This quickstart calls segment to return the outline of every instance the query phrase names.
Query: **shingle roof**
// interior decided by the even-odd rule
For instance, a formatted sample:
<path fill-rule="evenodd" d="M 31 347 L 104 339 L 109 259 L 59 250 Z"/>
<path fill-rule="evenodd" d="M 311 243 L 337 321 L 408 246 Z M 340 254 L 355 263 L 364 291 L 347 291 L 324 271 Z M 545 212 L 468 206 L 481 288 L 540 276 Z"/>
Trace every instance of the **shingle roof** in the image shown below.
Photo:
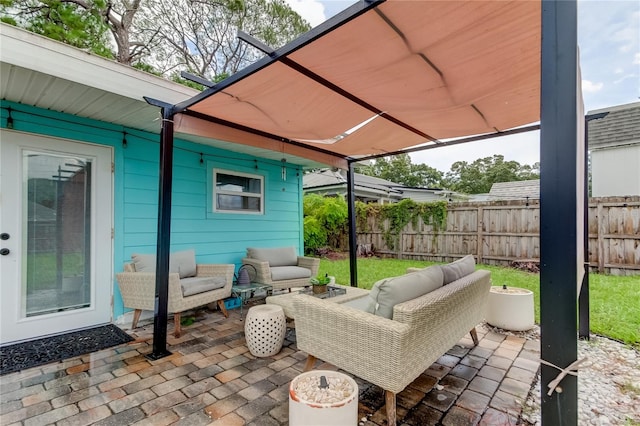
<path fill-rule="evenodd" d="M 640 102 L 636 102 L 629 104 L 621 105 L 588 112 L 588 115 L 609 112 L 604 118 L 591 120 L 588 125 L 589 148 L 607 147 L 640 143 Z"/>
<path fill-rule="evenodd" d="M 539 178 L 534 180 L 530 180 L 506 182 L 495 183 L 493 184 L 489 193 L 490 197 L 493 197 L 503 199 L 523 199 L 528 197 L 531 199 L 540 199 L 540 182 Z"/>

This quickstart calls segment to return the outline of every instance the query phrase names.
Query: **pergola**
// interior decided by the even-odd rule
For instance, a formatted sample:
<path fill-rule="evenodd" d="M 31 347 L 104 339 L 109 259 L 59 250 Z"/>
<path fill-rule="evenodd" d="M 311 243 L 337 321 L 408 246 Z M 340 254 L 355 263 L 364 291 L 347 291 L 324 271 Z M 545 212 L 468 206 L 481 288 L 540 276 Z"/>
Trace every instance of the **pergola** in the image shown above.
<path fill-rule="evenodd" d="M 582 287 L 581 312 L 588 314 L 588 284 L 583 286 L 584 266 L 585 165 L 584 128 L 577 46 L 577 1 L 451 1 L 363 0 L 280 49 L 273 50 L 243 33 L 241 37 L 266 53 L 264 58 L 217 84 L 203 82 L 208 88 L 191 99 L 174 105 L 151 99 L 146 101 L 162 108 L 160 180 L 156 284 L 157 294 L 152 358 L 167 356 L 166 343 L 173 143 L 174 133 L 183 133 L 282 152 L 348 170 L 351 271 L 352 285 L 356 285 L 356 244 L 353 187 L 353 164 L 360 160 L 478 140 L 541 128 L 541 299 L 542 421 L 549 424 L 577 424 L 577 376 L 568 374 L 547 393 L 547 386 L 577 359 L 577 295 Z M 581 325 L 581 335 L 588 335 L 588 315 Z"/>

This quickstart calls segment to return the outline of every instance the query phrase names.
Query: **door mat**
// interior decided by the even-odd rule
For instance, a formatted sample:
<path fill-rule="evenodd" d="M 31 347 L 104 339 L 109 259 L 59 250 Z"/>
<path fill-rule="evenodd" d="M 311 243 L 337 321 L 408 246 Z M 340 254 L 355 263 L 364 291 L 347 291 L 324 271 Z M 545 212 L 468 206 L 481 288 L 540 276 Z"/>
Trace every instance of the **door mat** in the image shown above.
<path fill-rule="evenodd" d="M 77 331 L 40 339 L 0 347 L 0 375 L 6 374 L 81 355 L 97 351 L 114 346 L 130 342 L 133 338 L 116 326 L 109 324 L 108 325 Z"/>

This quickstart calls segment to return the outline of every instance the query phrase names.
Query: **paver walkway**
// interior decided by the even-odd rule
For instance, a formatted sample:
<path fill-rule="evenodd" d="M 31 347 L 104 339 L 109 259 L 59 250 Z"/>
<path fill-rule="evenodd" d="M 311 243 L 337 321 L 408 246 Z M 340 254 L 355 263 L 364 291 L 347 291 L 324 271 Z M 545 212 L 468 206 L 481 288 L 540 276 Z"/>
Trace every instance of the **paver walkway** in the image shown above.
<path fill-rule="evenodd" d="M 307 354 L 296 349 L 294 331 L 289 331 L 282 351 L 274 357 L 256 358 L 249 353 L 245 342 L 242 317 L 236 308 L 227 320 L 218 312 L 199 311 L 195 324 L 183 328 L 185 334 L 179 339 L 167 337 L 171 356 L 155 361 L 147 360 L 144 355 L 151 352 L 152 325 L 139 328 L 132 334 L 137 340 L 129 344 L 0 377 L 0 424 L 5 425 L 145 425 L 288 425 L 288 386 L 290 381 L 302 371 Z M 398 425 L 492 425 L 517 424 L 522 404 L 538 371 L 539 342 L 490 332 L 479 326 L 480 344 L 474 348 L 470 338 L 464 338 L 397 396 Z M 356 378 L 359 388 L 359 416 L 363 425 L 386 425 L 384 397 L 381 389 Z M 336 369 L 330 365 L 318 363 L 316 368 Z"/>

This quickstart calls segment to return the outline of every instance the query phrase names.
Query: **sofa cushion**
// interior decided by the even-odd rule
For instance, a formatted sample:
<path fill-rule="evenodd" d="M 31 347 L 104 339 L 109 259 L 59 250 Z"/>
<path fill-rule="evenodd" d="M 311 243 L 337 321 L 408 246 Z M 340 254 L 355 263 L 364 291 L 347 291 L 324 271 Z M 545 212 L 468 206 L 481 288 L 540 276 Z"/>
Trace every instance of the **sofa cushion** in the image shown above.
<path fill-rule="evenodd" d="M 180 282 L 182 289 L 183 296 L 185 297 L 217 289 L 223 288 L 226 284 L 226 278 L 221 276 L 216 277 L 193 277 L 181 279 Z"/>
<path fill-rule="evenodd" d="M 292 279 L 309 278 L 311 277 L 311 271 L 306 268 L 295 266 L 281 266 L 277 267 L 270 267 L 271 275 L 271 279 L 274 281 L 288 280 Z"/>
<path fill-rule="evenodd" d="M 474 272 L 475 270 L 475 261 L 473 255 L 468 255 L 460 259 L 445 265 L 439 265 L 443 273 L 443 285 L 446 285 L 461 278 Z"/>
<path fill-rule="evenodd" d="M 383 279 L 375 283 L 369 294 L 369 304 L 366 311 L 373 314 L 387 318 L 392 319 L 393 315 L 393 307 L 397 304 L 419 297 L 442 286 L 443 284 L 443 273 L 439 266 L 431 266 L 420 271 L 396 277 Z"/>
<path fill-rule="evenodd" d="M 175 252 L 170 254 L 170 258 L 169 273 L 178 273 L 181 278 L 191 277 L 196 275 L 196 271 L 195 250 L 187 250 L 185 251 Z M 136 272 L 156 272 L 156 254 L 138 254 L 134 253 L 131 257 L 134 264 Z"/>
<path fill-rule="evenodd" d="M 368 312 L 369 304 L 369 297 L 367 296 L 363 296 L 340 304 L 343 306 L 348 306 L 355 309 L 362 311 Z"/>
<path fill-rule="evenodd" d="M 298 261 L 295 247 L 283 247 L 281 248 L 247 248 L 247 257 L 268 262 L 270 267 L 287 266 L 296 266 Z"/>

